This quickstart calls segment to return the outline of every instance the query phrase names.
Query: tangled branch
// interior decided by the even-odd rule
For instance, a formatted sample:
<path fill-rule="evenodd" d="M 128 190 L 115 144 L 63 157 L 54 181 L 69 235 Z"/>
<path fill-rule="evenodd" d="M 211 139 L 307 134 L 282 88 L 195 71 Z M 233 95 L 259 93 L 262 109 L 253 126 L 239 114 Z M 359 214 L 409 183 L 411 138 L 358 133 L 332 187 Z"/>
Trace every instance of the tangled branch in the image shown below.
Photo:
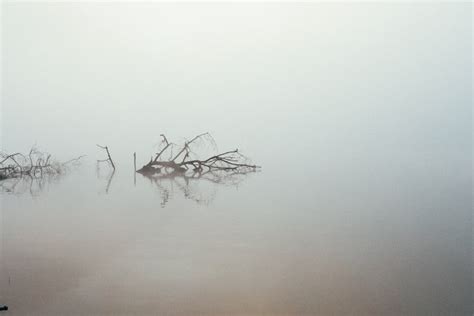
<path fill-rule="evenodd" d="M 40 151 L 33 146 L 27 155 L 18 152 L 12 154 L 0 153 L 0 180 L 11 178 L 21 177 L 26 175 L 34 178 L 36 177 L 40 177 L 46 174 L 51 175 L 63 174 L 69 166 L 78 162 L 83 156 L 80 156 L 62 163 L 52 159 L 51 154 Z"/>
<path fill-rule="evenodd" d="M 174 144 L 169 142 L 165 135 L 161 133 L 163 147 L 155 156 L 151 158 L 149 162 L 136 172 L 149 175 L 151 174 L 162 173 L 170 174 L 173 173 L 184 173 L 190 170 L 195 173 L 201 173 L 205 171 L 214 171 L 245 172 L 254 171 L 260 167 L 251 163 L 249 159 L 243 155 L 236 149 L 214 155 L 203 160 L 191 157 L 195 154 L 193 149 L 200 141 L 215 146 L 215 142 L 209 133 L 204 133 L 196 136 L 189 141 L 185 141 L 178 151 L 176 155 L 170 155 L 170 159 L 164 161 L 162 158 L 166 152 L 171 150 Z"/>

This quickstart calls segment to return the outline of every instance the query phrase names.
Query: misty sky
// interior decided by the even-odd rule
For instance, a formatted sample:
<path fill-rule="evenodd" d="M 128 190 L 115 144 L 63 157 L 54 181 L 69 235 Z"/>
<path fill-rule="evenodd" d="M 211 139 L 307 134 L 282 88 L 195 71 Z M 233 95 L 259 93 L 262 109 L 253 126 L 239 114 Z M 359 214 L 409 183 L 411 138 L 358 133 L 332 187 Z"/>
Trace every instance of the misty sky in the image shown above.
<path fill-rule="evenodd" d="M 205 131 L 211 132 L 222 149 L 238 147 L 259 160 L 267 162 L 286 146 L 297 155 L 329 160 L 344 157 L 383 157 L 397 161 L 449 155 L 451 161 L 468 163 L 471 151 L 472 59 L 471 3 L 380 4 L 330 4 L 318 3 L 282 4 L 90 3 L 22 3 L 4 2 L 2 22 L 3 34 L 2 148 L 7 151 L 26 151 L 34 143 L 63 159 L 82 154 L 97 156 L 96 143 L 107 144 L 118 154 L 127 156 L 136 150 L 141 157 L 152 154 L 162 132 L 177 140 Z"/>

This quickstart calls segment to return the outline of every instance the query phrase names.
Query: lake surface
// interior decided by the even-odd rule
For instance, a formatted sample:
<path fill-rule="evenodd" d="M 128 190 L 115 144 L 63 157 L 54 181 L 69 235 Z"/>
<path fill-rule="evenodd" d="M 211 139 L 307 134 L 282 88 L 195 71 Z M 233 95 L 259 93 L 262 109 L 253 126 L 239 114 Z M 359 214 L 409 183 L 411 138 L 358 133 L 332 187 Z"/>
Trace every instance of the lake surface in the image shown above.
<path fill-rule="evenodd" d="M 94 164 L 86 161 L 81 167 L 39 190 L 2 194 L 2 216 L 1 299 L 10 308 L 8 315 L 305 315 L 467 315 L 471 312 L 472 284 L 472 248 L 470 196 L 468 177 L 456 177 L 443 171 L 437 172 L 429 166 L 404 166 L 403 170 L 376 166 L 369 168 L 353 168 L 352 174 L 346 174 L 343 167 L 285 171 L 271 166 L 258 173 L 248 175 L 237 186 L 190 182 L 189 186 L 178 179 L 155 183 L 137 173 L 135 185 L 132 162 L 116 171 L 108 187 L 109 166 L 103 165 L 97 174 Z"/>

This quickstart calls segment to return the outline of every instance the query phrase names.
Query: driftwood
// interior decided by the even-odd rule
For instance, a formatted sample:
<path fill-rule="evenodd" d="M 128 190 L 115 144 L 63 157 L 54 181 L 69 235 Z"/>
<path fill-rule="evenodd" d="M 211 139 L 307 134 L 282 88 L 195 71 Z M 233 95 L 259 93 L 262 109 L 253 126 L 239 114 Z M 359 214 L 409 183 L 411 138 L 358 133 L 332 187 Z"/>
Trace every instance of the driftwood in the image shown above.
<path fill-rule="evenodd" d="M 204 133 L 196 136 L 189 141 L 185 141 L 183 145 L 179 147 L 177 154 L 173 155 L 173 150 L 177 145 L 168 141 L 167 137 L 163 134 L 159 135 L 162 137 L 162 148 L 155 156 L 151 158 L 149 162 L 136 172 L 148 175 L 163 173 L 167 174 L 184 173 L 191 170 L 194 173 L 201 174 L 204 172 L 210 172 L 223 171 L 236 173 L 254 171 L 260 167 L 251 163 L 249 159 L 243 155 L 236 149 L 214 155 L 202 160 L 191 157 L 194 155 L 193 147 L 200 142 L 208 143 L 215 146 L 215 142 L 209 133 Z M 162 159 L 166 154 L 170 154 L 168 159 Z"/>
<path fill-rule="evenodd" d="M 51 154 L 44 152 L 42 152 L 33 147 L 28 154 L 23 154 L 18 152 L 12 154 L 0 153 L 0 180 L 25 176 L 36 177 L 40 177 L 46 174 L 51 175 L 64 173 L 68 167 L 70 165 L 78 162 L 83 156 L 80 156 L 62 163 L 57 161 L 52 158 Z"/>
<path fill-rule="evenodd" d="M 72 168 L 78 165 L 82 156 L 63 162 L 59 162 L 52 158 L 50 154 L 40 151 L 33 147 L 28 154 L 16 153 L 10 154 L 0 153 L 0 193 L 15 194 L 19 194 L 28 193 L 33 196 L 39 194 L 51 184 L 56 182 Z"/>
<path fill-rule="evenodd" d="M 207 204 L 211 202 L 216 195 L 218 185 L 231 186 L 237 186 L 240 182 L 244 180 L 246 175 L 257 171 L 260 167 L 251 163 L 250 159 L 241 154 L 237 149 L 211 155 L 204 159 L 198 159 L 194 149 L 200 146 L 209 145 L 216 148 L 214 140 L 209 133 L 204 133 L 194 137 L 180 146 L 168 141 L 167 137 L 161 133 L 162 142 L 160 143 L 159 150 L 151 160 L 136 172 L 141 174 L 155 184 L 161 194 L 161 206 L 164 207 L 173 195 L 174 188 L 177 188 L 185 198 L 200 204 Z"/>

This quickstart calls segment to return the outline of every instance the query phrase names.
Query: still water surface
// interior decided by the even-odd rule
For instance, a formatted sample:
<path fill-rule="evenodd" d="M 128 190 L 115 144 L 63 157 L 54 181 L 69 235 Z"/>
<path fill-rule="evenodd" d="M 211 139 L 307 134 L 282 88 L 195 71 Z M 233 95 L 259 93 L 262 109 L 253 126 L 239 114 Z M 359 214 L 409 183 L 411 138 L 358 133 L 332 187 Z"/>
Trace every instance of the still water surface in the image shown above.
<path fill-rule="evenodd" d="M 1 300 L 11 308 L 7 315 L 296 315 L 306 314 L 327 315 L 469 315 L 471 306 L 471 226 L 468 177 L 457 177 L 432 170 L 429 165 L 399 168 L 378 168 L 374 161 L 371 168 L 354 168 L 351 174 L 342 173 L 343 166 L 286 171 L 271 164 L 260 172 L 247 176 L 236 185 L 220 185 L 200 180 L 188 184 L 182 180 L 154 182 L 138 174 L 135 183 L 133 171 L 124 166 L 115 173 L 109 185 L 110 169 L 105 165 L 98 170 L 86 159 L 82 166 L 39 190 L 35 185 L 31 193 L 28 186 L 14 193 L 2 192 L 2 267 Z"/>

